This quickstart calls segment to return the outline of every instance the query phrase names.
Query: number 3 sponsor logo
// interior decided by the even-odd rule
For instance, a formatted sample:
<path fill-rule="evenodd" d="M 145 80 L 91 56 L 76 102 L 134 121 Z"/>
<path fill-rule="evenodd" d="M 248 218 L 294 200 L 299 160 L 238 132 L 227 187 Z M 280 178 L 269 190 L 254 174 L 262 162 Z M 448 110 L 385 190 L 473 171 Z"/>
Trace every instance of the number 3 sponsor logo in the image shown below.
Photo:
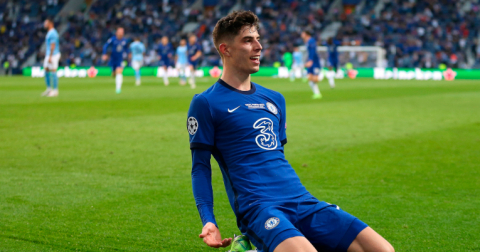
<path fill-rule="evenodd" d="M 276 149 L 277 145 L 277 141 L 273 126 L 275 126 L 274 125 L 271 119 L 265 117 L 258 120 L 254 123 L 253 128 L 256 129 L 260 129 L 260 134 L 256 136 L 255 140 L 258 146 L 263 149 L 268 150 L 272 150 Z"/>

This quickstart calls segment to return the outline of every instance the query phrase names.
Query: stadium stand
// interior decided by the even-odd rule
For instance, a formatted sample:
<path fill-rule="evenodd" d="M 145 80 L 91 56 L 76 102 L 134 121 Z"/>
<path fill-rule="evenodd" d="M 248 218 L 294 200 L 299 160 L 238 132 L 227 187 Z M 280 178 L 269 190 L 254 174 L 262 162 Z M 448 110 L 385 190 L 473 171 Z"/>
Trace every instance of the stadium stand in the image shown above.
<path fill-rule="evenodd" d="M 198 36 L 203 46 L 204 54 L 201 65 L 216 65 L 221 64 L 212 42 L 210 34 L 219 18 L 232 10 L 243 9 L 253 10 L 260 18 L 263 52 L 261 61 L 263 65 L 271 65 L 282 60 L 283 51 L 291 50 L 293 46 L 303 44 L 299 35 L 301 31 L 307 29 L 313 31 L 321 42 L 330 37 L 335 37 L 341 41 L 343 45 L 374 45 L 384 47 L 387 53 L 386 58 L 388 67 L 413 67 L 436 68 L 442 63 L 449 67 L 468 68 L 480 68 L 480 0 L 464 0 L 460 1 L 448 0 L 371 0 L 321 0 L 317 1 L 297 0 L 244 0 L 240 1 L 218 0 L 140 0 L 105 0 L 89 1 L 91 4 L 62 18 L 57 15 L 68 0 L 27 1 L 29 0 L 14 1 L 0 0 L 0 40 L 5 46 L 0 49 L 0 62 L 10 61 L 12 66 L 20 67 L 31 54 L 38 52 L 33 64 L 40 65 L 43 59 L 43 53 L 41 49 L 45 34 L 41 21 L 47 16 L 57 16 L 57 21 L 66 28 L 61 33 L 62 65 L 102 65 L 107 63 L 100 61 L 102 44 L 113 34 L 115 27 L 120 25 L 126 28 L 127 37 L 140 36 L 147 46 L 146 65 L 156 65 L 155 47 L 159 38 L 166 34 L 176 46 L 181 37 L 191 32 Z"/>

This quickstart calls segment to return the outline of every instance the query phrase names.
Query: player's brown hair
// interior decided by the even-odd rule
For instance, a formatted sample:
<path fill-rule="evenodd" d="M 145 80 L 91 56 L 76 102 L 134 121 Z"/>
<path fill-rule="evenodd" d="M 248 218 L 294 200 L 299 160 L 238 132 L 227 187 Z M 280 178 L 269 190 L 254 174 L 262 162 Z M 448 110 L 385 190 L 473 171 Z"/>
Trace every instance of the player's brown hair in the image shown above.
<path fill-rule="evenodd" d="M 232 39 L 239 34 L 240 30 L 245 26 L 249 27 L 253 27 L 259 30 L 259 20 L 257 16 L 253 12 L 249 11 L 235 11 L 220 19 L 217 23 L 213 31 L 213 40 L 215 47 L 220 54 L 223 59 L 223 55 L 219 52 L 219 47 L 222 42 Z"/>

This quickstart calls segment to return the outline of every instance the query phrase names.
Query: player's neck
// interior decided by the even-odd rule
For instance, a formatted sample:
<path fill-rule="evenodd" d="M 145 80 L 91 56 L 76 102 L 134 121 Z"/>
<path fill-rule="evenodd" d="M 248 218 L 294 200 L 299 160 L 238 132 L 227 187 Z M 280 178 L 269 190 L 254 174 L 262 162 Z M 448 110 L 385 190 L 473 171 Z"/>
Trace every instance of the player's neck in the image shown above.
<path fill-rule="evenodd" d="M 225 66 L 224 65 L 224 70 L 222 74 L 221 79 L 234 88 L 241 91 L 249 91 L 251 88 L 251 81 L 250 74 L 240 73 L 239 73 L 233 69 L 235 68 L 229 68 Z"/>
<path fill-rule="evenodd" d="M 53 25 L 52 27 L 51 27 L 47 30 L 50 31 L 54 29 Z"/>

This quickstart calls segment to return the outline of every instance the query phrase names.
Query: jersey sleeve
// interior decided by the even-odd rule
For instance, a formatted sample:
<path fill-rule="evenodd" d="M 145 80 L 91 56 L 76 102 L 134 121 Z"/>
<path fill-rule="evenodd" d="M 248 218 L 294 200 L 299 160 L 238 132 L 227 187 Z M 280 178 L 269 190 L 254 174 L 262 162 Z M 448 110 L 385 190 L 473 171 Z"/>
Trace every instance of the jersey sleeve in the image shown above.
<path fill-rule="evenodd" d="M 102 54 L 106 54 L 109 46 L 110 46 L 112 42 L 112 38 L 110 38 L 110 40 L 109 38 L 105 44 L 104 43 Z"/>
<path fill-rule="evenodd" d="M 316 52 L 316 47 L 314 43 L 309 42 L 308 45 L 308 58 L 309 60 L 313 60 L 314 58 L 314 56 Z"/>
<path fill-rule="evenodd" d="M 190 144 L 190 149 L 201 149 L 212 150 L 214 146 L 214 130 L 213 117 L 208 102 L 204 96 L 200 95 L 196 95 L 192 100 L 188 114 L 187 125 L 187 129 L 189 134 Z"/>
<path fill-rule="evenodd" d="M 281 115 L 279 129 L 281 144 L 283 146 L 287 143 L 287 139 L 286 130 L 287 126 L 286 119 L 286 104 L 285 99 L 282 94 L 281 96 L 280 103 L 280 109 Z"/>
<path fill-rule="evenodd" d="M 192 173 L 191 171 L 193 193 L 198 211 L 204 227 L 206 223 L 211 222 L 216 225 L 217 225 L 214 215 L 213 206 L 214 208 L 213 199 L 213 193 L 212 184 L 210 158 L 211 160 L 211 151 L 207 150 L 199 149 L 191 149 L 192 157 Z"/>

